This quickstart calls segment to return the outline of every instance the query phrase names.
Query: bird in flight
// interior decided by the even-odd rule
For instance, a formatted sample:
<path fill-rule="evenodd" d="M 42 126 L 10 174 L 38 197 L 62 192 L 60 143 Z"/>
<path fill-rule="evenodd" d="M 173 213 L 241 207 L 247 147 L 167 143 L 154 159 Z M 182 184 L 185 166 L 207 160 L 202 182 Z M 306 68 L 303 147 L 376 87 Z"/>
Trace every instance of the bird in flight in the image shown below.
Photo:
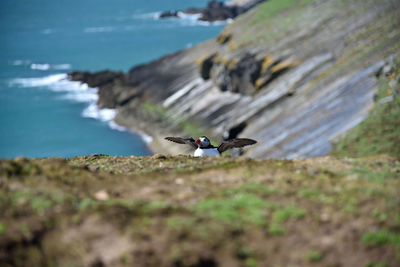
<path fill-rule="evenodd" d="M 165 137 L 166 140 L 181 144 L 186 144 L 191 146 L 196 149 L 194 153 L 194 157 L 216 156 L 220 155 L 220 154 L 229 149 L 234 148 L 239 148 L 257 143 L 257 141 L 251 139 L 245 138 L 237 138 L 224 141 L 217 147 L 213 146 L 210 141 L 206 136 L 202 136 L 196 139 L 191 138 L 171 137 Z"/>

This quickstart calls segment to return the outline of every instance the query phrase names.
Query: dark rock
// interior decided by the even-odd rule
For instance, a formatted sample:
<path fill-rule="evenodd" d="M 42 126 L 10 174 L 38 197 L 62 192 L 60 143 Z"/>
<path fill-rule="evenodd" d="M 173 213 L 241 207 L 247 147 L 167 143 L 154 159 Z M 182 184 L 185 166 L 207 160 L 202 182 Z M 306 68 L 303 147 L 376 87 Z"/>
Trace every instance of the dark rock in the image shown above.
<path fill-rule="evenodd" d="M 225 20 L 227 19 L 236 17 L 238 14 L 237 9 L 239 9 L 235 6 L 226 6 L 223 2 L 219 2 L 214 0 L 208 4 L 207 8 L 203 10 L 202 15 L 199 20 L 206 21 L 211 21 L 209 22 Z"/>
<path fill-rule="evenodd" d="M 201 77 L 205 80 L 208 80 L 210 77 L 210 72 L 212 68 L 213 64 L 213 59 L 214 61 L 215 54 L 212 54 L 212 55 L 206 58 L 201 62 L 199 67 L 200 69 L 200 73 Z"/>
<path fill-rule="evenodd" d="M 153 159 L 157 159 L 162 160 L 166 159 L 166 156 L 162 154 L 156 154 L 151 157 Z"/>
<path fill-rule="evenodd" d="M 247 53 L 241 57 L 237 60 L 231 61 L 226 64 L 222 64 L 222 63 L 215 67 L 216 71 L 212 72 L 217 73 L 217 77 L 214 77 L 216 83 L 222 91 L 230 91 L 234 93 L 247 94 L 253 94 L 255 91 L 255 83 L 258 78 L 260 74 L 261 68 L 261 64 L 260 60 L 256 59 L 256 55 Z"/>
<path fill-rule="evenodd" d="M 164 12 L 160 14 L 160 18 L 176 17 L 178 16 L 178 12 L 176 11 L 168 11 Z"/>
<path fill-rule="evenodd" d="M 100 87 L 112 82 L 116 79 L 120 79 L 125 75 L 121 72 L 117 72 L 107 70 L 99 72 L 95 73 L 87 72 L 71 72 L 67 75 L 69 75 L 69 79 L 73 81 L 80 81 L 84 83 L 88 84 L 89 87 Z"/>
<path fill-rule="evenodd" d="M 225 5 L 224 2 L 220 2 L 215 0 L 213 0 L 208 3 L 207 7 L 203 9 L 195 8 L 190 8 L 181 12 L 188 14 L 201 14 L 199 20 L 212 22 L 216 21 L 220 21 L 224 20 L 231 19 L 247 11 L 265 0 L 257 0 L 249 1 L 245 4 L 240 6 L 232 5 Z M 166 11 L 161 14 L 159 18 L 178 17 L 178 11 Z"/>
<path fill-rule="evenodd" d="M 189 14 L 198 14 L 202 13 L 203 9 L 197 8 L 188 8 L 190 9 L 186 9 L 184 12 L 184 13 Z"/>
<path fill-rule="evenodd" d="M 227 43 L 228 42 L 229 42 L 232 37 L 232 34 L 221 33 L 221 34 L 217 36 L 217 40 L 216 38 L 218 44 L 222 45 Z"/>

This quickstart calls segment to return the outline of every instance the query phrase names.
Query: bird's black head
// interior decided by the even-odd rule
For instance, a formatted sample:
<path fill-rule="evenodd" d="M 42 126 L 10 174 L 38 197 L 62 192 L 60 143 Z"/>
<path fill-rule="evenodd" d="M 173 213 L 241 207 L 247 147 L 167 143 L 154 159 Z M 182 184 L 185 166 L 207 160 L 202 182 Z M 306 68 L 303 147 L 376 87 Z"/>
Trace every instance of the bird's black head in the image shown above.
<path fill-rule="evenodd" d="M 198 146 L 202 148 L 203 147 L 207 147 L 211 144 L 209 139 L 205 136 L 202 136 L 198 138 L 195 140 L 196 145 L 197 143 L 198 145 Z"/>

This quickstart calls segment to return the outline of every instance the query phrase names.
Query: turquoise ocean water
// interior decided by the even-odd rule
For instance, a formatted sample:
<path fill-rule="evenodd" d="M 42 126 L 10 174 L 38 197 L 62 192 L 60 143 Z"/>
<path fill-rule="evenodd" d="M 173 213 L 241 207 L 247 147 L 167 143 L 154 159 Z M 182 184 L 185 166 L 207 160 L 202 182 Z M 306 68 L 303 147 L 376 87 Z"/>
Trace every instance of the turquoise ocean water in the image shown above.
<path fill-rule="evenodd" d="M 177 19 L 158 20 L 157 15 L 160 11 L 193 7 L 204 7 L 208 0 L 154 0 L 150 1 L 132 0 L 83 0 L 77 1 L 55 0 L 1 0 L 0 6 L 0 158 L 10 158 L 18 156 L 35 157 L 68 157 L 100 153 L 112 155 L 146 155 L 150 154 L 143 137 L 125 130 L 111 122 L 116 113 L 112 110 L 99 110 L 95 104 L 97 98 L 96 91 L 78 83 L 65 81 L 66 73 L 72 70 L 82 70 L 97 71 L 106 69 L 127 71 L 132 66 L 150 61 L 168 53 L 192 46 L 202 41 L 215 37 L 223 27 L 223 23 L 211 24 L 197 22 L 193 17 Z"/>

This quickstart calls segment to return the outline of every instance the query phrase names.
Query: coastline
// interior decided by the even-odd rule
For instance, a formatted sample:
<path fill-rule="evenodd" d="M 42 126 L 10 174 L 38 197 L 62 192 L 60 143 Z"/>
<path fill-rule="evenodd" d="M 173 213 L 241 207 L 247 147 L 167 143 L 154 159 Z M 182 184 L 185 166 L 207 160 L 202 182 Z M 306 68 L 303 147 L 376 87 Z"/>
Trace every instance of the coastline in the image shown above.
<path fill-rule="evenodd" d="M 150 145 L 153 150 L 168 151 L 176 148 L 160 141 L 167 135 L 206 135 L 215 140 L 226 138 L 245 137 L 259 140 L 258 145 L 246 151 L 246 156 L 258 158 L 306 158 L 326 155 L 331 149 L 331 139 L 362 121 L 374 106 L 374 96 L 378 89 L 378 78 L 384 68 L 390 67 L 390 55 L 397 51 L 396 45 L 400 37 L 400 31 L 392 24 L 388 24 L 387 19 L 396 17 L 396 10 L 388 0 L 376 7 L 375 2 L 368 3 L 351 17 L 343 10 L 359 3 L 355 0 L 349 4 L 335 1 L 328 7 L 324 5 L 299 5 L 297 9 L 278 6 L 275 14 L 265 15 L 266 10 L 275 2 L 267 2 L 238 17 L 234 22 L 228 25 L 216 39 L 207 41 L 191 48 L 167 55 L 149 63 L 135 66 L 125 73 L 108 71 L 96 73 L 78 72 L 72 75 L 72 79 L 82 81 L 99 87 L 99 107 L 118 109 L 116 122 L 133 130 L 139 130 L 152 136 L 155 143 Z M 260 31 L 261 26 L 268 22 L 272 30 L 281 28 L 280 11 L 294 20 L 287 26 L 290 33 L 271 37 L 272 32 L 267 28 Z M 349 24 L 358 19 L 357 27 L 344 31 L 343 24 Z M 391 34 L 389 39 L 380 38 L 382 30 Z M 345 45 L 350 41 L 358 43 L 356 47 Z M 371 40 L 365 37 L 365 33 L 375 38 Z M 389 12 L 385 18 L 379 16 L 385 12 Z M 258 42 L 262 36 L 265 42 Z M 312 48 L 308 43 L 316 43 Z M 354 36 L 360 37 L 353 41 Z M 294 19 L 301 18 L 301 22 Z"/>

